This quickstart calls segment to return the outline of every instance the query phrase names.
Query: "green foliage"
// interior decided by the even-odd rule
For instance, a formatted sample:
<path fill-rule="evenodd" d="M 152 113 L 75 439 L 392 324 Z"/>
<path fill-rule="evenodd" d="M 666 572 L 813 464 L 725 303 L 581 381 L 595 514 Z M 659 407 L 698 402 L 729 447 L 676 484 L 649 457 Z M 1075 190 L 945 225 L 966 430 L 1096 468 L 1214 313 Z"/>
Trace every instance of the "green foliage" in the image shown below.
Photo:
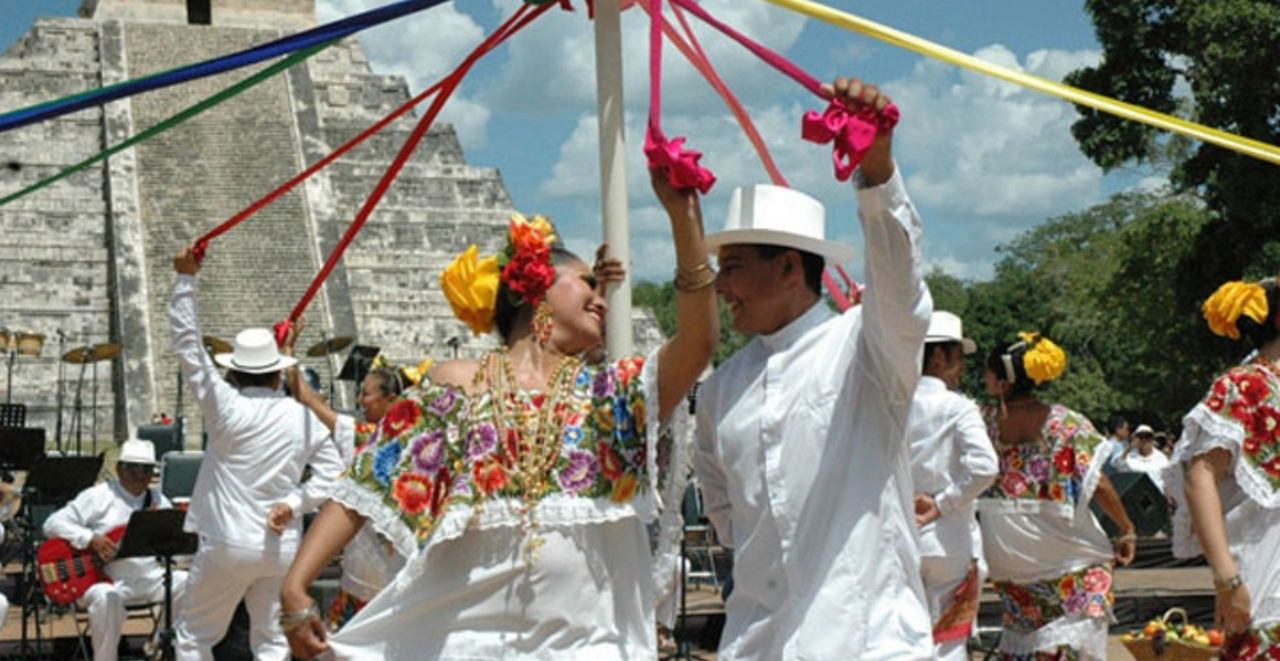
<path fill-rule="evenodd" d="M 1204 124 L 1270 144 L 1280 144 L 1280 3 L 1272 0 L 1087 0 L 1085 6 L 1092 16 L 1104 58 L 1097 66 L 1077 70 L 1066 77 L 1070 84 L 1164 112 L 1180 114 Z M 1176 280 L 1179 308 L 1188 308 L 1223 282 L 1268 264 L 1275 274 L 1275 249 L 1268 253 L 1264 237 L 1275 236 L 1280 228 L 1280 171 L 1276 166 L 1217 147 L 1171 138 L 1153 128 L 1082 107 L 1081 118 L 1071 129 L 1084 153 L 1106 170 L 1136 161 L 1168 166 L 1176 190 L 1197 193 L 1215 214 L 1192 238 Z M 1175 97 L 1175 91 L 1189 90 L 1189 97 Z"/>
<path fill-rule="evenodd" d="M 927 277 L 939 309 L 963 310 L 966 331 L 981 347 L 964 380 L 964 390 L 984 400 L 980 366 L 989 351 L 1016 338 L 1018 330 L 1038 330 L 1062 346 L 1068 354 L 1068 370 L 1062 378 L 1046 387 L 1045 398 L 1083 411 L 1100 425 L 1119 412 L 1164 429 L 1175 429 L 1183 415 L 1203 393 L 1212 374 L 1239 357 L 1243 347 L 1214 338 L 1205 328 L 1196 305 L 1182 306 L 1173 286 L 1198 234 L 1215 217 L 1193 196 L 1130 193 L 1118 195 L 1105 203 L 1082 212 L 1051 219 L 998 249 L 1003 254 L 992 281 L 964 283 L 938 272 Z M 1279 244 L 1270 249 L 1280 259 Z"/>
<path fill-rule="evenodd" d="M 634 306 L 647 308 L 655 317 L 664 335 L 671 338 L 678 328 L 674 285 L 671 281 L 661 284 L 642 281 L 633 286 L 632 298 Z M 711 362 L 713 366 L 721 363 L 747 342 L 749 338 L 732 330 L 727 308 L 718 301 L 719 325 L 719 340 Z"/>

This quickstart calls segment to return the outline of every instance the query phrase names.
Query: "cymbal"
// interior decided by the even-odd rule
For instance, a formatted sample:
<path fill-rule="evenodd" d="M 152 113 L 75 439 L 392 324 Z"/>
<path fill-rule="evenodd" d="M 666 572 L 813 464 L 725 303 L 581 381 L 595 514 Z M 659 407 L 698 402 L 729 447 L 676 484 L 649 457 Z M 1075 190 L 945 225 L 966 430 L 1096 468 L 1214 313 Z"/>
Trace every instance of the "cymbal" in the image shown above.
<path fill-rule="evenodd" d="M 205 347 L 210 351 L 214 353 L 229 353 L 233 352 L 233 346 L 229 343 L 217 337 L 209 335 L 204 335 L 202 339 Z"/>
<path fill-rule="evenodd" d="M 305 354 L 310 357 L 322 357 L 340 351 L 349 345 L 354 342 L 354 338 L 349 336 L 338 336 L 311 346 Z"/>
<path fill-rule="evenodd" d="M 96 345 L 73 349 L 62 356 L 62 361 L 70 363 L 87 363 L 113 359 L 119 355 L 122 349 L 121 345 L 113 343 L 101 343 Z"/>
<path fill-rule="evenodd" d="M 45 337 L 44 335 L 36 333 L 19 333 L 17 336 L 17 348 L 19 354 L 30 357 L 38 357 L 42 349 Z"/>

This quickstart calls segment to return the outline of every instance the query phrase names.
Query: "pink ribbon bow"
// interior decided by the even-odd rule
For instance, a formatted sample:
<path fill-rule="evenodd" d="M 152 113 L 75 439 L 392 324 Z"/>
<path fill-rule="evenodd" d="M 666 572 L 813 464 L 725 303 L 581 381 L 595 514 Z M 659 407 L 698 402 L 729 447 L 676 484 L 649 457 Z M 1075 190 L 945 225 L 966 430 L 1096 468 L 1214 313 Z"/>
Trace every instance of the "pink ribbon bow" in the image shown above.
<path fill-rule="evenodd" d="M 899 120 L 900 115 L 896 104 L 890 104 L 878 113 L 869 108 L 851 114 L 844 106 L 833 100 L 822 114 L 812 110 L 805 113 L 802 124 L 802 139 L 821 144 L 833 141 L 833 159 L 836 178 L 840 181 L 847 181 L 863 158 L 879 132 L 892 130 Z"/>
<path fill-rule="evenodd" d="M 701 152 L 684 148 L 685 137 L 668 140 L 661 131 L 651 124 L 646 135 L 644 152 L 648 159 L 648 166 L 650 170 L 665 169 L 668 180 L 674 188 L 683 189 L 695 187 L 704 195 L 712 188 L 716 180 L 715 175 L 708 169 L 699 165 L 698 161 L 702 156 Z"/>

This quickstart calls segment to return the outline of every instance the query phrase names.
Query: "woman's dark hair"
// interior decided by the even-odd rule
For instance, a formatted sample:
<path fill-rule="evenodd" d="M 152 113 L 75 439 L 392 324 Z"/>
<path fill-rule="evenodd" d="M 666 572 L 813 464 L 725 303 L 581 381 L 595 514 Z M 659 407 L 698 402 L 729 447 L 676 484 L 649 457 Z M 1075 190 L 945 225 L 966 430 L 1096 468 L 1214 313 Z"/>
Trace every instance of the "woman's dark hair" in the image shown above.
<path fill-rule="evenodd" d="M 1001 345 L 991 351 L 986 358 L 985 367 L 994 373 L 997 378 L 1010 382 L 1011 386 L 1010 390 L 1006 393 L 1006 397 L 1013 398 L 1028 394 L 1036 387 L 1035 382 L 1027 375 L 1024 363 L 1024 357 L 1028 347 L 1021 340 Z M 1011 366 L 1013 374 L 1013 380 L 1009 378 L 1009 370 Z M 1007 363 L 1005 359 L 1007 355 L 1009 359 Z"/>
<path fill-rule="evenodd" d="M 762 259 L 772 259 L 789 251 L 794 251 L 800 256 L 806 287 L 817 295 L 821 295 L 821 281 L 822 273 L 825 267 L 825 259 L 817 254 L 790 247 L 770 244 L 750 244 Z"/>
<path fill-rule="evenodd" d="M 498 292 L 494 320 L 496 329 L 504 343 L 508 341 L 513 330 L 521 323 L 531 323 L 533 314 L 532 307 L 528 305 L 521 299 L 510 292 L 506 283 L 501 282 Z M 573 263 L 586 263 L 571 251 L 562 248 L 558 243 L 551 248 L 551 261 L 554 266 L 558 267 Z"/>
<path fill-rule="evenodd" d="M 383 397 L 391 398 L 399 395 L 404 389 L 404 380 L 397 369 L 393 368 L 377 368 L 369 371 L 369 376 L 373 376 Z"/>
<path fill-rule="evenodd" d="M 1246 338 L 1255 348 L 1260 348 L 1280 335 L 1280 331 L 1277 327 L 1277 317 L 1280 313 L 1280 289 L 1277 285 L 1275 279 L 1268 279 L 1259 283 L 1265 289 L 1268 312 L 1262 323 L 1257 322 L 1248 316 L 1242 314 L 1236 321 L 1236 326 L 1242 337 Z"/>

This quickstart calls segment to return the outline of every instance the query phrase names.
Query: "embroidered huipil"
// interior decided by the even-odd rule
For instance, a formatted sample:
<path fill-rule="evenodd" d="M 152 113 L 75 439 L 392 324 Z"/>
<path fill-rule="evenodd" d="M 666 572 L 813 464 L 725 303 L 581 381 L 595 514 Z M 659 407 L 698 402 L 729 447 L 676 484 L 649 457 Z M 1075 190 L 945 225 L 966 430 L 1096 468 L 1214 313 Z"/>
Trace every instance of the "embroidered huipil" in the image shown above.
<path fill-rule="evenodd" d="M 1231 454 L 1232 468 L 1218 485 L 1229 547 L 1250 596 L 1254 630 L 1243 644 L 1280 649 L 1280 531 L 1280 378 L 1263 364 L 1252 364 L 1233 368 L 1218 378 L 1205 396 L 1183 419 L 1183 432 L 1163 477 L 1168 495 L 1175 500 L 1173 552 L 1180 557 L 1192 557 L 1203 552 L 1192 530 L 1185 490 L 1185 470 L 1193 458 L 1220 447 Z M 1253 658 L 1242 649 L 1238 658 Z M 1271 629 L 1260 641 L 1259 633 Z"/>
<path fill-rule="evenodd" d="M 510 407 L 496 404 L 492 390 L 470 395 L 456 388 L 425 381 L 392 406 L 372 436 L 359 438 L 354 465 L 334 488 L 333 498 L 360 513 L 409 560 L 396 579 L 329 640 L 337 659 L 495 659 L 598 660 L 656 658 L 654 612 L 658 599 L 674 588 L 681 523 L 679 507 L 687 465 L 687 409 L 677 409 L 660 433 L 657 417 L 657 358 L 582 367 L 569 395 L 560 401 L 554 416 L 562 444 L 543 493 L 533 499 L 531 512 L 512 458 L 519 458 L 519 425 L 503 417 Z M 544 393 L 522 391 L 510 395 L 523 410 L 541 411 L 552 400 Z M 658 519 L 657 549 L 653 551 L 646 525 Z"/>
<path fill-rule="evenodd" d="M 1083 415 L 1059 405 L 1052 406 L 1041 431 L 1042 441 L 1001 448 L 994 420 L 990 426 L 999 459 L 999 478 L 977 502 L 984 550 L 993 586 L 1002 599 L 1004 612 L 1000 651 L 1014 655 L 1028 655 L 1038 651 L 1051 652 L 1064 645 L 1075 649 L 1081 659 L 1105 660 L 1107 630 L 1110 618 L 1112 545 L 1089 507 L 1106 462 L 1099 458 L 1110 456 L 1111 446 Z"/>
<path fill-rule="evenodd" d="M 699 390 L 696 465 L 707 511 L 723 544 L 735 549 L 734 589 L 726 605 L 727 619 L 720 646 L 721 660 L 928 659 L 932 654 L 931 626 L 921 585 L 905 429 L 919 372 L 919 355 L 932 307 L 920 273 L 920 220 L 896 172 L 888 183 L 859 190 L 859 213 L 865 239 L 867 294 L 862 304 L 838 316 L 822 301 L 772 335 L 757 337 L 717 369 Z"/>
<path fill-rule="evenodd" d="M 367 602 L 392 581 L 404 564 L 406 559 L 370 525 L 363 525 L 352 540 L 344 549 L 340 565 L 342 570 L 340 588 L 361 602 Z M 358 426 L 365 436 L 371 433 L 375 426 L 368 423 L 357 423 L 351 416 L 339 415 L 335 425 L 334 436 L 343 461 L 349 465 L 354 457 L 356 430 Z"/>

